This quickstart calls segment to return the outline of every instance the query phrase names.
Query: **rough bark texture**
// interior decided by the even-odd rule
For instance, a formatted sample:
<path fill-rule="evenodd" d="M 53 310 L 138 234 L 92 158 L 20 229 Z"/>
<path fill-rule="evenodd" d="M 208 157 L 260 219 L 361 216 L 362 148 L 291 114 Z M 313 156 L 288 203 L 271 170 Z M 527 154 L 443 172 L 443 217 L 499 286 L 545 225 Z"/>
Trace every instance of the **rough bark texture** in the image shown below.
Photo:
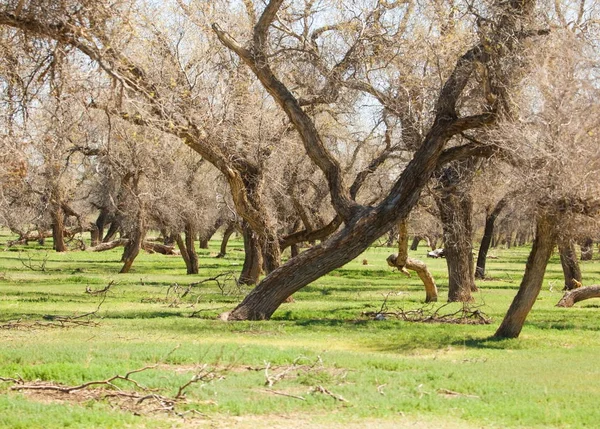
<path fill-rule="evenodd" d="M 593 286 L 582 287 L 572 290 L 566 292 L 557 305 L 559 307 L 572 307 L 576 303 L 587 299 L 594 298 L 600 298 L 600 285 L 591 285 Z"/>
<path fill-rule="evenodd" d="M 446 261 L 448 269 L 449 281 L 448 302 L 468 302 L 472 300 L 471 292 L 477 290 L 474 281 L 474 273 L 472 237 L 473 232 L 472 223 L 472 208 L 473 204 L 469 186 L 463 182 L 470 182 L 470 178 L 461 177 L 460 168 L 447 167 L 440 179 L 442 187 L 440 194 L 437 198 L 437 202 L 444 231 L 444 248 Z M 466 174 L 470 175 L 472 171 L 469 165 Z"/>
<path fill-rule="evenodd" d="M 64 239 L 64 216 L 62 212 L 58 207 L 51 212 L 52 223 L 52 227 L 53 247 L 55 251 L 60 252 L 64 252 L 67 250 L 66 245 Z"/>
<path fill-rule="evenodd" d="M 476 265 L 475 277 L 479 279 L 485 278 L 485 268 L 487 256 L 494 232 L 494 226 L 496 219 L 506 204 L 506 199 L 502 198 L 493 209 L 487 209 L 484 233 L 481 241 Z"/>
<path fill-rule="evenodd" d="M 582 276 L 577 258 L 573 241 L 572 241 L 567 238 L 560 238 L 558 244 L 559 253 L 565 281 L 564 286 L 564 290 L 569 290 L 577 288 L 581 284 Z"/>
<path fill-rule="evenodd" d="M 526 266 L 524 276 L 520 285 L 519 290 L 501 324 L 494 336 L 498 338 L 517 338 L 521 331 L 526 318 L 534 304 L 541 289 L 547 264 L 552 253 L 556 240 L 556 222 L 553 218 L 546 216 L 542 216 L 537 220 L 536 232 L 532 248 Z"/>
<path fill-rule="evenodd" d="M 95 246 L 88 247 L 86 250 L 92 252 L 100 252 L 116 248 L 117 247 L 126 245 L 129 241 L 128 239 L 118 239 L 120 240 L 116 240 L 108 242 L 104 242 L 99 244 Z"/>
<path fill-rule="evenodd" d="M 259 238 L 246 222 L 243 222 L 242 231 L 244 241 L 245 257 L 243 266 L 239 280 L 239 284 L 250 285 L 257 284 L 262 270 L 263 261 Z"/>

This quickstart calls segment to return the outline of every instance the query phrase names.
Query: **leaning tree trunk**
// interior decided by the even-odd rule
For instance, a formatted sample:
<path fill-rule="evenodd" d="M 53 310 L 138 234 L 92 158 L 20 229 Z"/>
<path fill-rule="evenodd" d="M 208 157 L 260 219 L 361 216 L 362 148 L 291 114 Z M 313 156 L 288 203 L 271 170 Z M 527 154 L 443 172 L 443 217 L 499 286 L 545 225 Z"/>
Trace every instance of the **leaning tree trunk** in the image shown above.
<path fill-rule="evenodd" d="M 593 239 L 589 237 L 586 237 L 581 245 L 581 260 L 583 261 L 587 261 L 592 260 L 593 256 Z"/>
<path fill-rule="evenodd" d="M 582 275 L 577 258 L 573 241 L 567 238 L 561 238 L 558 242 L 559 253 L 565 281 L 563 290 L 571 290 L 580 286 L 582 281 Z"/>
<path fill-rule="evenodd" d="M 405 219 L 398 224 L 398 254 L 390 255 L 387 259 L 388 265 L 398 268 L 403 273 L 410 275 L 407 270 L 411 270 L 416 272 L 423 283 L 425 288 L 426 294 L 425 302 L 436 302 L 438 299 L 438 291 L 433 277 L 427 267 L 426 264 L 419 260 L 413 259 L 408 257 L 408 240 L 407 223 Z"/>
<path fill-rule="evenodd" d="M 477 290 L 474 281 L 474 276 L 472 248 L 472 200 L 468 183 L 460 183 L 461 179 L 451 174 L 444 174 L 441 180 L 443 187 L 437 200 L 444 233 L 444 252 L 448 269 L 449 281 L 448 302 L 468 302 L 472 300 L 471 292 Z M 465 182 L 470 181 L 466 178 Z"/>
<path fill-rule="evenodd" d="M 252 230 L 248 224 L 244 220 L 242 227 L 242 231 L 244 242 L 245 258 L 239 280 L 239 284 L 250 285 L 257 284 L 262 270 L 263 261 L 262 256 L 262 251 L 259 238 L 256 233 Z"/>
<path fill-rule="evenodd" d="M 411 244 L 410 249 L 411 251 L 415 251 L 418 250 L 418 246 L 420 242 L 423 239 L 419 236 L 415 236 Z"/>
<path fill-rule="evenodd" d="M 559 307 L 572 307 L 574 304 L 583 300 L 594 298 L 600 298 L 600 285 L 591 285 L 593 286 L 582 287 L 572 290 L 566 292 L 557 305 Z"/>
<path fill-rule="evenodd" d="M 145 224 L 143 204 L 138 210 L 136 221 L 130 234 L 128 243 L 125 245 L 124 252 L 122 256 L 122 261 L 124 264 L 120 272 L 121 273 L 128 273 L 142 246 L 146 231 L 145 228 Z"/>
<path fill-rule="evenodd" d="M 492 210 L 487 210 L 484 234 L 481 241 L 476 266 L 475 277 L 482 280 L 485 276 L 485 268 L 487 256 L 494 232 L 494 226 L 496 219 L 506 204 L 506 199 L 502 198 Z"/>
<path fill-rule="evenodd" d="M 235 231 L 236 227 L 235 223 L 229 223 L 227 227 L 223 233 L 223 235 L 220 247 L 220 251 L 218 255 L 217 254 L 217 258 L 221 258 L 225 256 L 227 252 L 227 245 L 229 240 L 231 236 Z"/>
<path fill-rule="evenodd" d="M 61 208 L 56 208 L 51 211 L 52 225 L 53 249 L 57 252 L 64 252 L 67 250 L 66 245 L 64 239 L 64 218 Z"/>
<path fill-rule="evenodd" d="M 521 331 L 526 318 L 534 304 L 541 289 L 546 268 L 554 247 L 557 235 L 556 228 L 556 220 L 548 216 L 542 216 L 537 220 L 536 232 L 532 248 L 526 266 L 525 272 L 519 290 L 494 336 L 497 338 L 517 338 Z"/>

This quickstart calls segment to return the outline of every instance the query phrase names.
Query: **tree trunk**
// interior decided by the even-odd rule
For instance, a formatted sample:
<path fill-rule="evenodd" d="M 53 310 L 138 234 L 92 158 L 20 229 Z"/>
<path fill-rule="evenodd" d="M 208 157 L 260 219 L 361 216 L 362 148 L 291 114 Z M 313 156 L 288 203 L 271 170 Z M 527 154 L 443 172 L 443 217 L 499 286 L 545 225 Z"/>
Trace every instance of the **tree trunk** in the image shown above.
<path fill-rule="evenodd" d="M 217 254 L 217 258 L 221 258 L 225 256 L 227 252 L 227 246 L 229 239 L 233 233 L 235 231 L 236 227 L 235 223 L 229 223 L 223 234 L 223 236 L 220 247 L 220 251 L 218 255 Z"/>
<path fill-rule="evenodd" d="M 577 258 L 573 241 L 567 238 L 561 238 L 558 242 L 559 253 L 565 281 L 563 290 L 571 290 L 577 288 L 580 284 L 581 286 L 582 276 Z"/>
<path fill-rule="evenodd" d="M 142 236 L 141 232 L 135 232 L 129 239 L 125 246 L 123 255 L 121 260 L 124 264 L 119 273 L 128 273 L 135 259 L 138 255 L 141 248 L 142 242 Z"/>
<path fill-rule="evenodd" d="M 143 203 L 138 210 L 136 221 L 130 234 L 128 243 L 125 246 L 122 258 L 123 266 L 120 273 L 128 273 L 135 259 L 138 255 L 141 248 L 146 233 L 145 226 L 145 213 Z"/>
<path fill-rule="evenodd" d="M 472 300 L 471 292 L 477 290 L 474 281 L 474 268 L 472 250 L 472 200 L 469 187 L 466 183 L 460 183 L 460 181 L 467 182 L 471 179 L 461 179 L 454 176 L 444 174 L 442 178 L 443 188 L 440 195 L 437 199 L 441 220 L 443 225 L 445 257 L 448 269 L 449 281 L 448 302 L 468 302 Z M 448 175 L 451 179 L 445 179 Z"/>
<path fill-rule="evenodd" d="M 552 253 L 556 240 L 556 220 L 546 216 L 543 216 L 538 219 L 536 227 L 536 232 L 532 248 L 526 266 L 525 272 L 519 290 L 494 336 L 497 338 L 517 338 L 521 331 L 527 316 L 534 304 L 541 289 L 547 264 Z"/>
<path fill-rule="evenodd" d="M 96 224 L 91 224 L 90 227 L 90 243 L 91 247 L 99 245 L 101 241 L 101 236 L 97 227 Z"/>
<path fill-rule="evenodd" d="M 292 258 L 298 256 L 299 252 L 300 254 L 300 249 L 299 244 L 294 244 L 290 246 L 291 252 L 291 256 Z"/>
<path fill-rule="evenodd" d="M 104 234 L 104 230 L 106 223 L 109 214 L 107 209 L 105 208 L 101 208 L 98 216 L 95 223 L 98 232 L 99 240 L 97 243 L 92 243 L 92 246 L 97 246 L 103 239 Z M 109 241 L 111 240 L 107 240 L 105 241 Z"/>
<path fill-rule="evenodd" d="M 191 223 L 186 222 L 185 227 L 185 238 L 186 250 L 188 255 L 189 261 L 189 266 L 187 266 L 187 274 L 198 274 L 199 270 L 199 262 L 197 253 L 195 247 L 195 239 L 196 233 L 195 229 Z"/>
<path fill-rule="evenodd" d="M 245 257 L 243 266 L 239 280 L 239 284 L 250 285 L 257 284 L 262 270 L 263 261 L 259 238 L 244 220 L 242 227 L 244 242 Z"/>
<path fill-rule="evenodd" d="M 120 228 L 120 222 L 116 219 L 114 219 L 110 224 L 110 226 L 107 232 L 102 241 L 104 242 L 108 242 L 113 240 Z"/>
<path fill-rule="evenodd" d="M 432 276 L 425 263 L 419 260 L 413 259 L 408 257 L 408 240 L 407 223 L 405 219 L 398 224 L 398 255 L 390 255 L 387 259 L 388 265 L 398 268 L 402 272 L 410 276 L 407 270 L 411 270 L 416 272 L 423 283 L 425 288 L 426 294 L 425 302 L 436 302 L 438 299 L 438 293 L 433 276 Z"/>
<path fill-rule="evenodd" d="M 502 198 L 492 210 L 487 210 L 484 234 L 481 241 L 477 259 L 475 277 L 482 280 L 485 276 L 485 269 L 487 254 L 489 250 L 494 231 L 494 226 L 496 219 L 506 204 L 506 199 Z"/>
<path fill-rule="evenodd" d="M 600 285 L 591 285 L 593 286 L 582 287 L 572 290 L 566 292 L 557 305 L 559 307 L 572 307 L 576 303 L 580 301 L 592 298 L 600 298 Z"/>
<path fill-rule="evenodd" d="M 110 250 L 119 246 L 123 246 L 127 244 L 129 241 L 128 239 L 120 239 L 114 241 L 103 243 L 105 242 L 98 244 L 98 245 L 87 248 L 86 250 L 92 252 L 100 252 Z"/>
<path fill-rule="evenodd" d="M 583 261 L 587 261 L 592 260 L 593 256 L 593 239 L 588 237 L 584 239 L 583 243 L 581 245 L 581 260 Z"/>
<path fill-rule="evenodd" d="M 415 251 L 418 250 L 418 246 L 422 238 L 418 236 L 415 236 L 411 244 L 410 249 L 411 251 Z"/>
<path fill-rule="evenodd" d="M 53 249 L 57 252 L 64 252 L 67 250 L 64 239 L 64 217 L 61 208 L 57 208 L 51 211 L 52 225 Z"/>
<path fill-rule="evenodd" d="M 262 240 L 261 248 L 263 252 L 263 256 L 264 270 L 266 274 L 268 274 L 278 268 L 281 264 L 281 249 L 278 240 L 276 236 L 269 236 Z"/>

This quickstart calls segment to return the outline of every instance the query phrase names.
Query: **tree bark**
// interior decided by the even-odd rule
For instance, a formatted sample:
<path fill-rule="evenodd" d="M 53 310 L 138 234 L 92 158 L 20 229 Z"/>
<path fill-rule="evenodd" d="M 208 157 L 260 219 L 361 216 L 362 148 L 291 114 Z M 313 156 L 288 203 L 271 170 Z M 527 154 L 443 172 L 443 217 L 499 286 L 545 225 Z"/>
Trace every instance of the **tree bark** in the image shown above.
<path fill-rule="evenodd" d="M 471 292 L 477 290 L 474 281 L 474 271 L 472 239 L 472 208 L 473 204 L 469 185 L 471 180 L 470 176 L 474 170 L 472 165 L 465 164 L 452 167 L 448 167 L 443 173 L 440 179 L 442 186 L 440 195 L 436 198 L 444 231 L 444 248 L 449 278 L 448 302 L 468 302 L 472 300 Z M 464 169 L 464 174 L 460 171 Z"/>
<path fill-rule="evenodd" d="M 506 199 L 502 198 L 493 209 L 487 209 L 486 219 L 484 233 L 479 248 L 475 274 L 476 278 L 481 279 L 485 278 L 485 269 L 487 254 L 489 250 L 494 231 L 494 226 L 496 219 L 506 204 Z"/>
<path fill-rule="evenodd" d="M 185 239 L 186 249 L 189 259 L 189 266 L 187 266 L 187 274 L 198 274 L 199 270 L 199 261 L 197 253 L 195 247 L 195 241 L 196 231 L 194 227 L 190 222 L 186 222 L 185 227 Z"/>
<path fill-rule="evenodd" d="M 418 246 L 420 242 L 423 239 L 419 236 L 415 236 L 411 244 L 410 249 L 411 251 L 415 251 L 418 250 Z"/>
<path fill-rule="evenodd" d="M 56 252 L 64 252 L 67 250 L 66 245 L 64 239 L 64 216 L 60 208 L 55 208 L 51 213 L 52 222 L 52 226 L 53 248 Z"/>
<path fill-rule="evenodd" d="M 254 285 L 258 282 L 262 269 L 263 264 L 262 251 L 259 238 L 255 232 L 250 227 L 247 222 L 243 221 L 242 230 L 244 241 L 245 258 L 239 281 L 240 284 L 249 285 Z"/>
<path fill-rule="evenodd" d="M 582 287 L 572 290 L 566 292 L 557 305 L 559 307 L 572 307 L 576 303 L 587 299 L 594 298 L 600 298 L 600 285 L 591 285 L 593 286 Z"/>
<path fill-rule="evenodd" d="M 593 239 L 589 237 L 586 237 L 581 245 L 581 260 L 583 261 L 587 261 L 592 260 L 593 256 Z"/>
<path fill-rule="evenodd" d="M 547 264 L 552 253 L 556 240 L 557 235 L 556 228 L 556 220 L 549 216 L 541 216 L 537 221 L 536 232 L 532 248 L 526 266 L 524 276 L 520 285 L 519 290 L 494 336 L 497 338 L 517 338 L 521 331 L 526 318 L 534 304 L 541 289 Z"/>
<path fill-rule="evenodd" d="M 101 243 L 95 246 L 88 247 L 86 250 L 92 252 L 100 252 L 110 250 L 117 247 L 126 245 L 129 241 L 128 239 L 120 239 L 115 241 L 105 242 Z"/>
<path fill-rule="evenodd" d="M 427 267 L 426 264 L 419 260 L 413 259 L 408 257 L 408 240 L 407 223 L 405 219 L 398 224 L 398 255 L 390 255 L 387 259 L 388 265 L 398 268 L 398 270 L 410 276 L 407 270 L 411 270 L 416 272 L 423 283 L 425 288 L 426 294 L 425 302 L 436 302 L 438 299 L 438 291 L 433 277 Z"/>
<path fill-rule="evenodd" d="M 229 223 L 227 227 L 223 233 L 223 235 L 220 247 L 220 251 L 218 255 L 217 254 L 217 258 L 221 258 L 225 256 L 227 252 L 227 246 L 229 239 L 235 230 L 236 228 L 236 224 L 232 222 L 233 223 Z"/>
<path fill-rule="evenodd" d="M 565 281 L 563 290 L 571 290 L 577 288 L 580 284 L 581 286 L 582 276 L 577 258 L 573 241 L 567 238 L 559 238 L 558 245 L 559 253 Z"/>

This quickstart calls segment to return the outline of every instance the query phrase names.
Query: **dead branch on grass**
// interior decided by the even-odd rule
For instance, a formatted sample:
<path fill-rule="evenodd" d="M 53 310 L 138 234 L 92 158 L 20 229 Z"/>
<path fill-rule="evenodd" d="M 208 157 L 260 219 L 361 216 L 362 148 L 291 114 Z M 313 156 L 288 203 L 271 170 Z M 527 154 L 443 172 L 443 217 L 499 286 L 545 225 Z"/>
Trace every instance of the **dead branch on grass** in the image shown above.
<path fill-rule="evenodd" d="M 299 373 L 307 373 L 315 369 L 316 366 L 319 365 L 321 370 L 323 363 L 321 357 L 317 356 L 315 362 L 309 365 L 301 365 L 297 364 L 305 357 L 298 357 L 294 360 L 290 366 L 286 367 L 282 370 L 277 373 L 271 375 L 269 372 L 271 366 L 270 362 L 265 362 L 265 379 L 266 377 L 265 386 L 271 387 L 278 382 L 282 380 L 290 374 L 296 371 L 295 373 L 296 377 Z"/>
<path fill-rule="evenodd" d="M 97 295 L 105 293 L 109 291 L 111 287 L 115 284 L 114 280 L 111 280 L 104 288 L 97 290 L 92 290 L 90 286 L 86 287 L 85 293 L 92 295 Z"/>
<path fill-rule="evenodd" d="M 387 295 L 379 311 L 363 312 L 362 315 L 373 318 L 375 320 L 384 320 L 389 317 L 393 317 L 399 319 L 410 322 L 435 323 L 458 324 L 488 324 L 492 323 L 492 319 L 487 316 L 484 312 L 480 310 L 480 306 L 472 306 L 467 303 L 463 303 L 462 307 L 456 311 L 448 313 L 440 313 L 445 308 L 453 303 L 446 303 L 439 307 L 426 306 L 412 310 L 399 309 L 398 311 L 389 311 L 387 305 Z"/>
<path fill-rule="evenodd" d="M 18 258 L 21 264 L 25 267 L 33 271 L 37 271 L 46 272 L 46 268 L 47 262 L 49 258 L 49 252 L 46 252 L 41 262 L 37 263 L 33 261 L 33 255 L 28 251 L 26 255 L 28 260 L 24 260 L 22 257 L 23 252 L 19 250 L 18 254 Z"/>
<path fill-rule="evenodd" d="M 50 392 L 56 392 L 60 394 L 70 394 L 81 391 L 86 391 L 97 399 L 117 399 L 129 401 L 133 401 L 133 408 L 122 406 L 124 408 L 137 414 L 141 413 L 141 405 L 147 402 L 151 403 L 156 408 L 146 409 L 147 412 L 169 412 L 182 416 L 191 411 L 180 413 L 176 411 L 176 405 L 186 401 L 186 390 L 192 385 L 198 383 L 207 383 L 215 379 L 223 379 L 224 375 L 219 375 L 215 369 L 210 369 L 206 364 L 201 366 L 189 381 L 178 387 L 175 396 L 169 396 L 161 394 L 155 389 L 151 389 L 139 383 L 132 376 L 139 373 L 157 368 L 160 363 L 159 363 L 132 370 L 123 375 L 115 375 L 103 380 L 93 380 L 74 386 L 65 386 L 57 383 L 41 382 L 31 382 L 27 383 L 21 378 L 10 378 L 0 377 L 0 381 L 15 383 L 10 389 L 15 391 Z M 123 390 L 114 383 L 119 380 L 130 383 L 134 390 Z M 176 346 L 165 358 L 172 354 L 180 346 Z M 99 387 L 101 389 L 93 389 Z"/>
<path fill-rule="evenodd" d="M 349 401 L 344 398 L 340 395 L 335 394 L 321 385 L 319 385 L 314 387 L 311 391 L 312 392 L 322 393 L 332 397 L 333 398 L 338 401 L 348 403 Z"/>

